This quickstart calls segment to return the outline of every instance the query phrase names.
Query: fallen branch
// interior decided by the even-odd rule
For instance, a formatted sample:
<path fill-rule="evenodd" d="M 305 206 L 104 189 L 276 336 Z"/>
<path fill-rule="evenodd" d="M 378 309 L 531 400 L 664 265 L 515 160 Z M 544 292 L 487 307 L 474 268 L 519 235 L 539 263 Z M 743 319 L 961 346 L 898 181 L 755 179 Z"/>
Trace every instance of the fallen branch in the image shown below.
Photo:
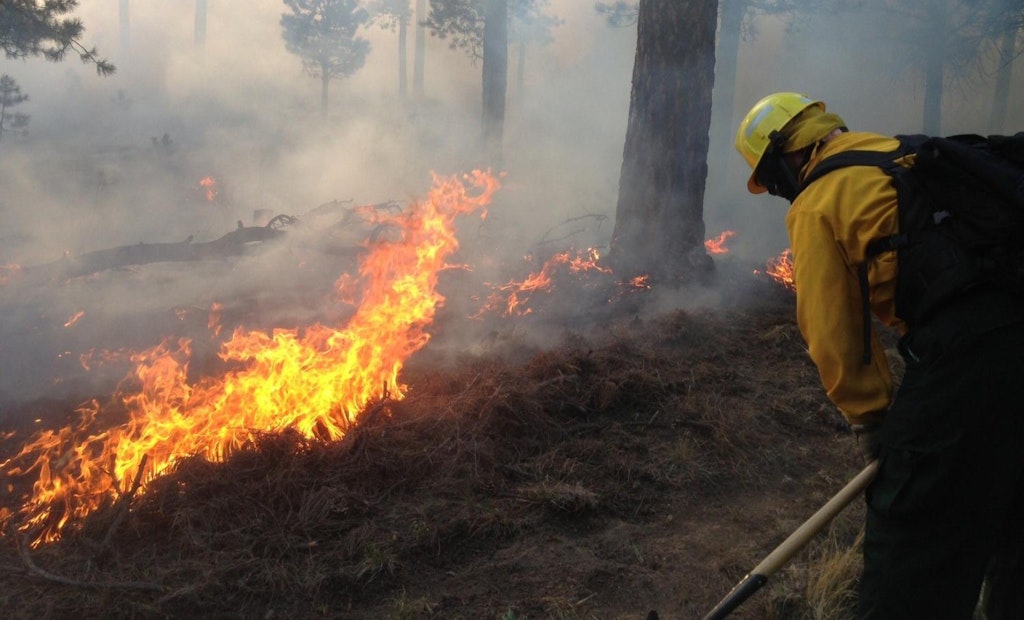
<path fill-rule="evenodd" d="M 18 532 L 12 530 L 14 540 L 20 556 L 30 574 L 48 581 L 74 587 L 96 589 L 116 589 L 139 590 L 163 592 L 165 587 L 154 583 L 129 581 L 125 582 L 113 581 L 84 581 L 70 578 L 50 572 L 36 565 L 28 551 L 22 535 Z"/>
<path fill-rule="evenodd" d="M 148 454 L 144 454 L 140 460 L 139 465 L 132 484 L 128 492 L 120 496 L 118 503 L 118 511 L 108 529 L 100 546 L 101 555 L 107 548 L 116 530 L 127 515 L 131 502 L 139 488 L 142 481 L 142 476 L 148 460 Z"/>
<path fill-rule="evenodd" d="M 274 240 L 285 233 L 272 227 L 243 227 L 239 221 L 239 228 L 213 241 L 201 243 L 192 243 L 192 236 L 181 242 L 167 243 L 142 243 L 91 252 L 75 257 L 68 256 L 54 262 L 24 269 L 24 275 L 50 279 L 67 279 L 125 266 L 164 262 L 196 261 L 219 257 L 228 257 L 241 255 L 249 244 Z"/>

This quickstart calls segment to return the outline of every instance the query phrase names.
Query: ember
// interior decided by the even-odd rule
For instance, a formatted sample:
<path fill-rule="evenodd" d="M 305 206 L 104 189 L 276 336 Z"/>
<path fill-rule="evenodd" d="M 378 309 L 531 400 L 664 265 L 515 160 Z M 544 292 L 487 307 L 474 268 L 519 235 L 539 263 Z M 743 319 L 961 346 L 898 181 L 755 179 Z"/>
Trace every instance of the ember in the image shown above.
<path fill-rule="evenodd" d="M 375 398 L 403 398 L 406 387 L 399 382 L 399 374 L 409 356 L 426 344 L 430 337 L 426 330 L 443 298 L 436 290 L 438 275 L 458 246 L 453 227 L 457 216 L 483 210 L 500 184 L 496 178 L 477 170 L 463 178 L 435 178 L 427 200 L 397 214 L 375 213 L 374 218 L 401 231 L 401 239 L 388 239 L 369 246 L 359 268 L 360 294 L 354 316 L 340 328 L 317 324 L 301 329 L 278 329 L 268 333 L 237 328 L 219 354 L 234 369 L 219 377 L 204 377 L 190 384 L 187 379 L 192 346 L 189 340 L 166 341 L 132 356 L 136 368 L 116 397 L 128 412 L 128 421 L 120 427 L 98 428 L 101 406 L 96 400 L 79 407 L 77 424 L 38 433 L 19 454 L 0 464 L 0 473 L 10 478 L 36 477 L 31 495 L 19 509 L 0 511 L 0 527 L 13 526 L 31 536 L 34 545 L 59 539 L 63 529 L 102 505 L 160 474 L 182 456 L 197 455 L 219 460 L 260 433 L 292 429 L 309 438 L 338 439 L 344 435 L 362 408 Z"/>
<path fill-rule="evenodd" d="M 216 179 L 208 175 L 199 181 L 199 185 L 204 188 L 207 200 L 211 202 L 215 200 L 218 194 Z"/>
<path fill-rule="evenodd" d="M 64 327 L 70 327 L 74 325 L 80 319 L 85 315 L 85 311 L 77 311 L 64 323 Z"/>

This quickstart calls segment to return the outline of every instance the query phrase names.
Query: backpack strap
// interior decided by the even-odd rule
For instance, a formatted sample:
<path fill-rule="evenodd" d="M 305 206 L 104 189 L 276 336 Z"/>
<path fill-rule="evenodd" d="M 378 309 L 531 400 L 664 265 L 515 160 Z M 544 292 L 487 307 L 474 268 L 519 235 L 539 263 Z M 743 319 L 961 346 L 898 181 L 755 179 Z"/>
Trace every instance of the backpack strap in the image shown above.
<path fill-rule="evenodd" d="M 894 151 L 851 150 L 838 153 L 824 159 L 806 175 L 800 187 L 800 191 L 827 174 L 838 169 L 853 166 L 869 166 L 879 168 L 889 175 L 899 195 L 900 188 L 899 171 L 906 169 L 898 161 L 913 152 L 929 137 L 922 135 L 896 136 L 900 143 Z M 873 240 L 866 245 L 864 261 L 857 266 L 858 282 L 860 292 L 863 328 L 863 350 L 862 361 L 865 366 L 871 363 L 871 310 L 869 296 L 868 265 L 870 261 L 883 252 L 893 251 L 906 246 L 910 241 L 908 233 L 898 233 Z"/>

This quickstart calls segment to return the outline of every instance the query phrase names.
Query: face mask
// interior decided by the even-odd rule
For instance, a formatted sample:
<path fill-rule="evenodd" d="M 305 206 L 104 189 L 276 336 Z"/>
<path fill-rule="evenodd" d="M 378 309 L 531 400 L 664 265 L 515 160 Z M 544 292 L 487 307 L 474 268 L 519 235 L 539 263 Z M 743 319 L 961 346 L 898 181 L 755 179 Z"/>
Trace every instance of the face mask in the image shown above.
<path fill-rule="evenodd" d="M 791 202 L 799 195 L 799 184 L 796 174 L 788 164 L 784 156 L 785 138 L 780 132 L 774 131 L 769 136 L 769 144 L 755 172 L 755 176 L 757 183 L 765 187 L 771 195 L 780 196 Z M 805 162 L 808 155 L 804 154 Z"/>

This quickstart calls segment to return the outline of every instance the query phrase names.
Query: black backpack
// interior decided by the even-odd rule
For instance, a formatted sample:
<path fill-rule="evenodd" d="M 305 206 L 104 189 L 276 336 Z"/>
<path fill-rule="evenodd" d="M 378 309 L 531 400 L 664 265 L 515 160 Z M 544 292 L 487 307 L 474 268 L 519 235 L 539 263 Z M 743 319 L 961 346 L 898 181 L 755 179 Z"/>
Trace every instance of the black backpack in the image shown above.
<path fill-rule="evenodd" d="M 1011 136 L 960 135 L 942 138 L 919 135 L 896 136 L 901 145 L 892 152 L 848 151 L 824 159 L 807 176 L 800 189 L 836 169 L 849 166 L 877 166 L 887 173 L 897 191 L 899 233 L 869 242 L 865 262 L 858 268 L 863 304 L 865 363 L 870 361 L 870 305 L 868 299 L 867 263 L 882 252 L 897 251 L 898 271 L 895 314 L 911 327 L 924 324 L 943 304 L 981 285 L 994 286 L 1024 298 L 1024 131 Z"/>

